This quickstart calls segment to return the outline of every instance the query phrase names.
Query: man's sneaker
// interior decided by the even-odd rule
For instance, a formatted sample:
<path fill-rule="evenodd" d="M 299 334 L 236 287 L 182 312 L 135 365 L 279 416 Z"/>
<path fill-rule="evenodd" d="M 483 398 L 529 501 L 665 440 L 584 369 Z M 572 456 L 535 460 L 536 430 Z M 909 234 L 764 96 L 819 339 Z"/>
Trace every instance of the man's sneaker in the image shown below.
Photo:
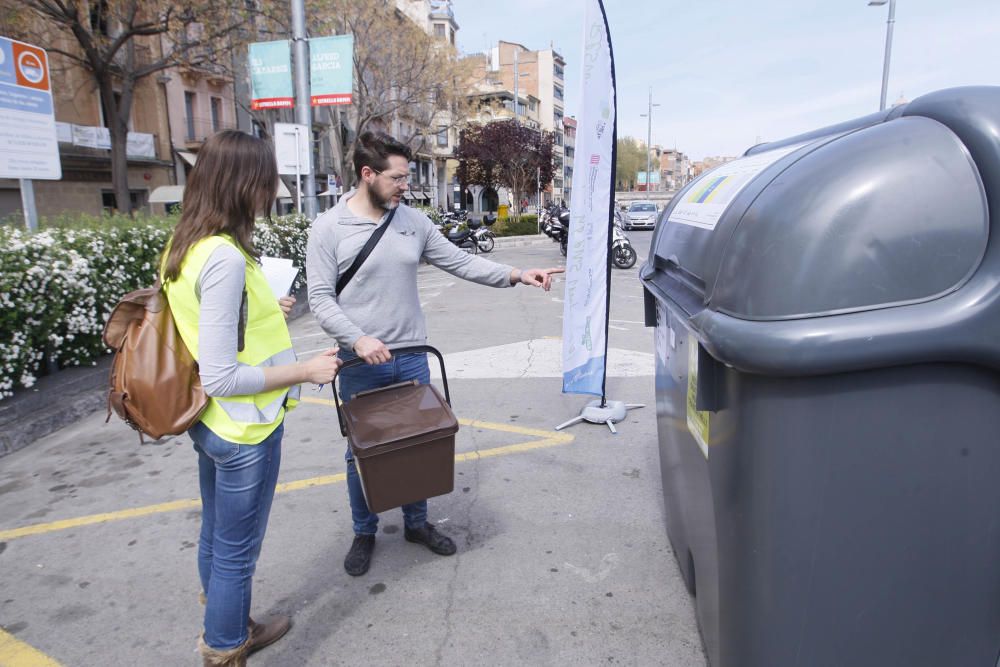
<path fill-rule="evenodd" d="M 352 576 L 360 576 L 366 573 L 370 567 L 375 541 L 375 535 L 356 535 L 349 551 L 344 560 L 344 567 L 348 574 Z"/>
<path fill-rule="evenodd" d="M 425 523 L 422 527 L 414 529 L 409 528 L 405 528 L 404 533 L 406 541 L 425 545 L 433 552 L 440 555 L 452 555 L 456 553 L 456 546 L 451 539 L 437 531 L 436 527 L 430 523 Z"/>

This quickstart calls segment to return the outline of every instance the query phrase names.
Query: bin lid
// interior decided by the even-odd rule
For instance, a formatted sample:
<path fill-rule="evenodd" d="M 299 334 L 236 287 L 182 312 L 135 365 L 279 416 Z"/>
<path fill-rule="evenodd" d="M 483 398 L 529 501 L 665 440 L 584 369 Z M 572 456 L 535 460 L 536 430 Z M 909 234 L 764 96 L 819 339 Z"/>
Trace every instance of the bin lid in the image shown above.
<path fill-rule="evenodd" d="M 797 319 L 877 309 L 932 300 L 957 289 L 973 274 L 986 252 L 989 218 L 983 182 L 967 148 L 953 131 L 934 119 L 888 112 L 768 147 L 755 147 L 743 157 L 698 177 L 674 198 L 658 226 L 651 251 L 652 281 L 662 278 L 667 289 L 686 289 L 688 298 L 675 300 L 747 320 Z"/>
<path fill-rule="evenodd" d="M 458 423 L 450 407 L 435 387 L 428 385 L 407 385 L 391 387 L 380 391 L 359 395 L 343 406 L 348 434 L 355 456 L 361 458 L 424 442 L 454 434 L 458 429 Z"/>

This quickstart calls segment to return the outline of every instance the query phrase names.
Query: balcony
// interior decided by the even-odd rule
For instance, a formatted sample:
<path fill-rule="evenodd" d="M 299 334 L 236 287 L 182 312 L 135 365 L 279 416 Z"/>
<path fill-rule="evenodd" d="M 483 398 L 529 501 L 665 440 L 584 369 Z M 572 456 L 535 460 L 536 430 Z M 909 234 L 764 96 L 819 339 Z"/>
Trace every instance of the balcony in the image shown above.
<path fill-rule="evenodd" d="M 184 141 L 188 149 L 196 149 L 200 147 L 208 137 L 218 131 L 229 129 L 236 129 L 236 125 L 235 121 L 223 118 L 215 119 L 210 117 L 194 116 L 188 116 L 185 120 L 186 124 L 184 134 Z"/>

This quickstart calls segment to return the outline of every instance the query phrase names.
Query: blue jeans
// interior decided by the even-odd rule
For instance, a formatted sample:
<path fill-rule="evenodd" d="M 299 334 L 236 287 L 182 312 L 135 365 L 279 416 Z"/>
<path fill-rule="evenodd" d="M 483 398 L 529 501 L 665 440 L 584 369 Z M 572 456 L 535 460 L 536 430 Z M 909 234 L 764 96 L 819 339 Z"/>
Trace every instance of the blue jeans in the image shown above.
<path fill-rule="evenodd" d="M 199 456 L 199 475 L 202 504 L 202 522 L 198 554 L 198 567 L 202 586 L 207 598 L 204 622 L 204 641 L 212 649 L 225 650 L 241 646 L 247 639 L 247 625 L 251 601 L 251 583 L 267 525 L 280 465 L 283 424 L 258 445 L 243 445 L 225 441 L 200 422 L 188 430 Z"/>
<path fill-rule="evenodd" d="M 394 355 L 390 361 L 382 364 L 372 365 L 367 364 L 343 370 L 339 373 L 340 397 L 346 404 L 351 396 L 360 392 L 416 379 L 421 384 L 430 384 L 430 375 L 426 353 L 412 354 Z M 354 533 L 358 535 L 373 535 L 377 532 L 378 516 L 370 511 L 366 502 L 351 450 L 349 445 L 345 454 L 347 473 L 347 485 L 352 514 Z M 423 500 L 402 506 L 405 527 L 418 528 L 423 526 L 427 518 L 427 500 Z M 354 355 L 341 351 L 340 356 L 345 362 L 354 359 Z"/>

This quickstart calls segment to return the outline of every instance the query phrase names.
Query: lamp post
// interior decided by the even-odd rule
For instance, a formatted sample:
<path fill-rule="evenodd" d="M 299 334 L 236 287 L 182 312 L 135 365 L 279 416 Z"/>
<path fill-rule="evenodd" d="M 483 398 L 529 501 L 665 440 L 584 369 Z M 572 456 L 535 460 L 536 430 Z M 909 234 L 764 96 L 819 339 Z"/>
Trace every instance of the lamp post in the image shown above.
<path fill-rule="evenodd" d="M 891 48 L 893 31 L 895 20 L 895 8 L 896 0 L 869 0 L 868 6 L 880 6 L 889 5 L 885 48 L 883 69 L 880 102 L 880 112 L 886 108 L 888 77 L 890 64 Z"/>
<path fill-rule="evenodd" d="M 646 193 L 650 191 L 651 154 L 651 127 L 652 109 L 661 105 L 652 103 L 652 90 L 650 86 L 649 93 L 648 110 L 647 114 L 640 114 L 640 117 L 647 117 L 648 121 L 647 126 L 647 142 L 646 146 L 647 158 L 646 183 Z"/>

